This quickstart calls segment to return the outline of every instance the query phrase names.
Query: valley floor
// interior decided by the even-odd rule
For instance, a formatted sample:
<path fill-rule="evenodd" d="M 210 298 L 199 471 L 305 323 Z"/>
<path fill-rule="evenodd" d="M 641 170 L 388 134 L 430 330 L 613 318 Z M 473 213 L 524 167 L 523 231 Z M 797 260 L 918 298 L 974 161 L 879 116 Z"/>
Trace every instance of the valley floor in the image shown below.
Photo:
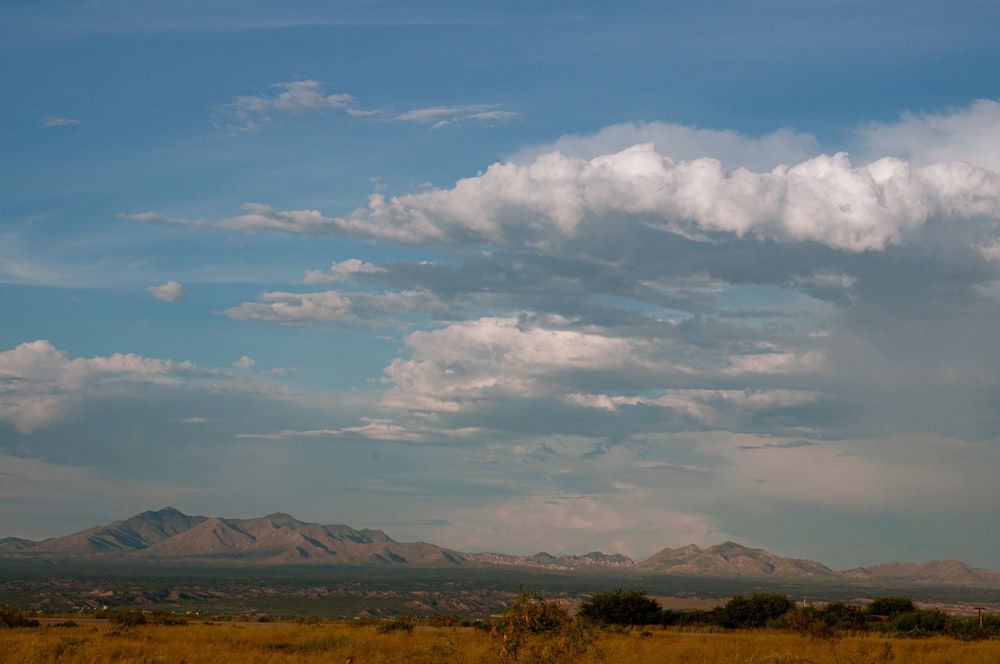
<path fill-rule="evenodd" d="M 79 664 L 89 663 L 155 664 L 374 663 L 479 664 L 502 661 L 495 640 L 483 630 L 464 628 L 418 628 L 410 632 L 379 633 L 377 624 L 269 624 L 262 626 L 219 623 L 194 623 L 180 626 L 141 625 L 124 629 L 110 625 L 70 624 L 0 630 L 0 662 Z M 733 662 L 780 664 L 880 664 L 886 662 L 941 664 L 980 664 L 1000 662 L 1000 640 L 966 642 L 943 638 L 909 639 L 887 638 L 883 635 L 849 636 L 832 640 L 820 640 L 772 630 L 753 632 L 688 632 L 670 629 L 599 634 L 584 654 L 573 656 L 573 663 L 614 662 L 618 664 Z M 534 662 L 522 656 L 521 662 Z"/>

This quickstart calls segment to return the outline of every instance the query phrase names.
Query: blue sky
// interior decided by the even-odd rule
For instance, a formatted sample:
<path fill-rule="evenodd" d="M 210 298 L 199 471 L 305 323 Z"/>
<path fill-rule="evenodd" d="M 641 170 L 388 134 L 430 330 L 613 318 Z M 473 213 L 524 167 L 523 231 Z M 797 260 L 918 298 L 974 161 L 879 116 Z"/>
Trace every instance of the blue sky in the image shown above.
<path fill-rule="evenodd" d="M 170 504 L 189 513 L 246 517 L 284 510 L 306 520 L 386 529 L 394 538 L 514 553 L 619 551 L 640 559 L 668 546 L 738 541 L 839 566 L 951 557 L 1000 570 L 1000 535 L 984 527 L 1000 443 L 1000 171 L 999 8 L 994 2 L 801 2 L 609 3 L 155 2 L 5 2 L 0 14 L 0 250 L 0 536 L 49 537 Z"/>

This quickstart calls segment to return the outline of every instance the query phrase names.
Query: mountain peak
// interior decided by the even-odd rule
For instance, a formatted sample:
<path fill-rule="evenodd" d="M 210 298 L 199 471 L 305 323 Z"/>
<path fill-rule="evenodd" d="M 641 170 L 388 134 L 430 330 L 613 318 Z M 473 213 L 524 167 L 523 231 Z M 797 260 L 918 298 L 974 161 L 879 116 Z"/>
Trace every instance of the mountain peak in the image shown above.
<path fill-rule="evenodd" d="M 163 516 L 172 515 L 170 516 L 177 515 L 185 516 L 183 512 L 171 506 L 166 506 L 155 512 Z"/>
<path fill-rule="evenodd" d="M 274 526 L 284 528 L 297 529 L 305 524 L 286 513 L 281 512 L 277 512 L 265 516 L 264 519 L 271 522 Z"/>

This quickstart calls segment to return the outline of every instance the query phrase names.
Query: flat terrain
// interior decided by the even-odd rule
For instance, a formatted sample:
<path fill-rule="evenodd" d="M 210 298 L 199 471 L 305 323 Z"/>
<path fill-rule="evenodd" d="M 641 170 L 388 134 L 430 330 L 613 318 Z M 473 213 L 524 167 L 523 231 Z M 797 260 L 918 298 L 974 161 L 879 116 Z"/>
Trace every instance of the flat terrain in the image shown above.
<path fill-rule="evenodd" d="M 805 597 L 810 603 L 834 600 L 861 603 L 870 598 L 889 595 L 911 596 L 923 606 L 938 608 L 955 615 L 976 615 L 972 607 L 983 606 L 991 613 L 1000 613 L 1000 592 L 960 588 L 854 586 L 771 582 L 742 579 L 702 579 L 641 574 L 631 570 L 602 569 L 593 571 L 561 572 L 515 567 L 459 570 L 330 567 L 180 566 L 0 563 L 0 604 L 48 614 L 91 614 L 106 607 L 170 612 L 194 616 L 274 616 L 284 618 L 307 617 L 329 620 L 410 615 L 456 614 L 468 619 L 478 619 L 504 612 L 522 584 L 544 598 L 571 607 L 590 594 L 620 588 L 645 590 L 669 610 L 708 609 L 735 595 L 779 591 L 798 601 Z"/>
<path fill-rule="evenodd" d="M 427 628 L 406 632 L 379 633 L 375 624 L 338 623 L 309 625 L 264 623 L 259 625 L 199 624 L 176 626 L 140 626 L 124 629 L 108 625 L 85 624 L 9 629 L 0 632 L 0 662 L 79 664 L 98 662 L 130 664 L 231 664 L 349 662 L 353 664 L 390 662 L 480 664 L 499 661 L 496 644 L 489 634 L 479 629 Z M 965 642 L 941 638 L 913 639 L 888 639 L 881 635 L 851 636 L 833 640 L 819 640 L 771 630 L 752 632 L 686 632 L 671 629 L 600 634 L 584 654 L 574 656 L 573 663 L 613 662 L 620 664 L 700 662 L 760 662 L 772 664 L 876 664 L 894 662 L 938 664 L 983 664 L 1000 662 L 1000 641 Z"/>

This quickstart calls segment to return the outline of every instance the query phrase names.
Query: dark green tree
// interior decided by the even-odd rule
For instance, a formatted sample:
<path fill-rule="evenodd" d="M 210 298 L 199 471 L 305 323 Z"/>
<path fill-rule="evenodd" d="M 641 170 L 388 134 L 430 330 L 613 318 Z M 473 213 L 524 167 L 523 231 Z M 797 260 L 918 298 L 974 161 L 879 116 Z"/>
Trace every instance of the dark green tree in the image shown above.
<path fill-rule="evenodd" d="M 945 632 L 952 620 L 950 616 L 939 610 L 933 609 L 918 609 L 913 611 L 899 614 L 894 617 L 890 623 L 890 629 L 912 636 L 928 635 Z"/>
<path fill-rule="evenodd" d="M 840 601 L 831 601 L 820 610 L 819 615 L 825 624 L 834 629 L 842 630 L 847 629 L 865 629 L 866 625 L 866 616 L 864 611 L 861 607 Z"/>
<path fill-rule="evenodd" d="M 868 606 L 866 611 L 869 616 L 883 616 L 890 621 L 898 615 L 912 612 L 918 610 L 910 597 L 895 597 L 891 596 L 875 598 Z"/>
<path fill-rule="evenodd" d="M 670 613 L 665 611 L 656 600 L 648 596 L 646 592 L 641 590 L 632 590 L 624 591 L 620 588 L 615 591 L 597 593 L 582 602 L 577 613 L 578 617 L 598 624 L 628 626 L 638 626 L 660 624 L 666 624 L 669 620 Z"/>
<path fill-rule="evenodd" d="M 719 621 L 722 626 L 741 629 L 751 629 L 765 627 L 769 620 L 780 618 L 793 608 L 795 604 L 784 594 L 754 593 L 749 597 L 735 596 L 729 600 L 719 613 Z"/>

